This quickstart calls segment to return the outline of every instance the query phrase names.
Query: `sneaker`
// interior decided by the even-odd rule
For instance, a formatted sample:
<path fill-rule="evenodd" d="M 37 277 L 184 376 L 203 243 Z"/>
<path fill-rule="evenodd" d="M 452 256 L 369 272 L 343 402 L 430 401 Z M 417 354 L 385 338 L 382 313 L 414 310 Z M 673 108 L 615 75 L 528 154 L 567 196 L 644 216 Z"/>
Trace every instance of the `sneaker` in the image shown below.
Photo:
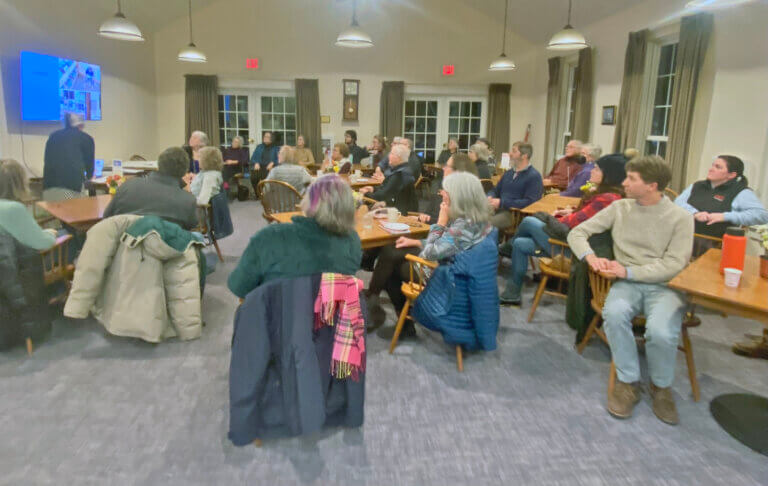
<path fill-rule="evenodd" d="M 676 409 L 674 398 L 671 391 L 671 387 L 661 388 L 656 386 L 651 382 L 649 388 L 652 399 L 652 408 L 654 413 L 661 421 L 671 425 L 677 425 L 679 421 L 678 413 Z"/>
<path fill-rule="evenodd" d="M 514 306 L 521 306 L 521 288 L 513 283 L 508 283 L 506 288 L 500 296 L 500 301 L 501 305 Z"/>
<path fill-rule="evenodd" d="M 406 320 L 404 324 L 398 340 L 400 342 L 406 340 L 414 339 L 416 336 L 415 326 L 412 320 Z M 395 330 L 396 326 L 391 326 L 384 328 L 380 329 L 377 333 L 378 336 L 386 340 L 390 341 L 394 335 Z"/>
<path fill-rule="evenodd" d="M 616 380 L 613 393 L 609 394 L 607 402 L 607 409 L 610 414 L 616 418 L 625 419 L 631 417 L 633 409 L 640 399 L 640 389 L 638 385 L 626 383 Z"/>

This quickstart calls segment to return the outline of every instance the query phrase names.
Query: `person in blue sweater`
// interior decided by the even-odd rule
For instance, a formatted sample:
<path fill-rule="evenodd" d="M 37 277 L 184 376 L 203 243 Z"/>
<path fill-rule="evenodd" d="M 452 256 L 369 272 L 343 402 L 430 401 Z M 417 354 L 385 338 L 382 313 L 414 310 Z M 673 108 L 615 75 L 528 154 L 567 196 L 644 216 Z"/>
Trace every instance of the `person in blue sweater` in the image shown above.
<path fill-rule="evenodd" d="M 488 201 L 495 213 L 491 220 L 492 224 L 501 230 L 508 228 L 513 224 L 513 217 L 509 209 L 514 208 L 523 208 L 542 198 L 543 189 L 542 175 L 529 163 L 533 151 L 531 145 L 525 142 L 516 142 L 510 152 L 510 157 L 515 169 L 506 171 L 495 188 L 488 193 Z"/>
<path fill-rule="evenodd" d="M 251 170 L 250 171 L 250 180 L 254 190 L 258 197 L 257 186 L 260 181 L 266 178 L 270 170 L 275 166 L 279 165 L 278 158 L 279 147 L 272 142 L 273 136 L 271 132 L 267 131 L 263 133 L 262 143 L 255 148 L 250 159 Z"/>

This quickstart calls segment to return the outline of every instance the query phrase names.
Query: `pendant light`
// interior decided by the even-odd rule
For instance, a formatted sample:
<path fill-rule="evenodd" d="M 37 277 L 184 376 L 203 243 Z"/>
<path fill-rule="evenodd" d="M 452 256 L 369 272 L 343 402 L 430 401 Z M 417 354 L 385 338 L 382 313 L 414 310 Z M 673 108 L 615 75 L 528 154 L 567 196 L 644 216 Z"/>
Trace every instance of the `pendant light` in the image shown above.
<path fill-rule="evenodd" d="M 121 11 L 121 1 L 117 0 L 117 13 L 112 17 L 104 21 L 100 26 L 98 32 L 99 36 L 120 40 L 141 42 L 145 40 L 140 30 L 137 25 L 127 19 Z"/>
<path fill-rule="evenodd" d="M 192 11 L 191 0 L 188 0 L 189 12 L 189 26 L 190 42 L 187 47 L 183 48 L 179 51 L 178 57 L 178 61 L 189 62 L 203 63 L 207 62 L 207 58 L 205 54 L 197 48 L 193 41 L 192 22 Z"/>
<path fill-rule="evenodd" d="M 501 55 L 490 64 L 489 71 L 509 71 L 517 69 L 515 63 L 505 55 L 505 47 L 507 24 L 507 16 L 509 0 L 505 0 L 505 6 L 504 25 Z"/>
<path fill-rule="evenodd" d="M 583 35 L 573 28 L 570 24 L 571 16 L 572 0 L 569 0 L 568 17 L 568 21 L 565 28 L 554 35 L 549 42 L 547 49 L 552 50 L 577 50 L 589 47 Z"/>
<path fill-rule="evenodd" d="M 370 36 L 359 28 L 356 16 L 356 0 L 353 0 L 353 10 L 350 28 L 341 32 L 338 36 L 335 45 L 340 47 L 357 48 L 366 48 L 373 47 L 373 42 Z"/>

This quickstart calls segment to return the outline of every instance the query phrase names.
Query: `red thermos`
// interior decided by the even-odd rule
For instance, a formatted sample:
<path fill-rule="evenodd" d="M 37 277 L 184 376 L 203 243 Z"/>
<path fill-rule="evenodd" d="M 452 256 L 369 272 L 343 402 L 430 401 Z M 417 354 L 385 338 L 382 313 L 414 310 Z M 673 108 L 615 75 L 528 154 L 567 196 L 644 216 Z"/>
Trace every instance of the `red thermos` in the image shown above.
<path fill-rule="evenodd" d="M 722 252 L 720 267 L 720 273 L 724 274 L 724 268 L 734 268 L 743 271 L 747 240 L 744 229 L 737 227 L 728 227 L 723 237 Z"/>

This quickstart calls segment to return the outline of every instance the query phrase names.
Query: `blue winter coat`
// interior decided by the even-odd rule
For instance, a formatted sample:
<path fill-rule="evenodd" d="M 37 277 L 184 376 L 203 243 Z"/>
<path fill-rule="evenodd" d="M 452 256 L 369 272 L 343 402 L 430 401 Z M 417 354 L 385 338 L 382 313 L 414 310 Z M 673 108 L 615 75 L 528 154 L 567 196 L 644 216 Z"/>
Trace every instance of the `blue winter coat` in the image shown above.
<path fill-rule="evenodd" d="M 495 228 L 483 241 L 471 248 L 456 255 L 452 262 L 441 264 L 433 273 L 426 287 L 416 300 L 412 314 L 419 323 L 432 330 L 441 332 L 446 343 L 453 345 L 461 345 L 467 350 L 483 349 L 487 351 L 496 349 L 496 338 L 499 322 L 499 301 L 496 277 L 497 273 L 498 257 L 496 241 L 499 239 Z"/>
<path fill-rule="evenodd" d="M 250 159 L 250 168 L 252 169 L 255 164 L 261 164 L 262 153 L 266 147 L 262 142 L 255 148 Z M 269 149 L 270 150 L 269 161 L 275 163 L 273 164 L 278 165 L 278 156 L 279 148 L 275 145 L 273 143 Z"/>

